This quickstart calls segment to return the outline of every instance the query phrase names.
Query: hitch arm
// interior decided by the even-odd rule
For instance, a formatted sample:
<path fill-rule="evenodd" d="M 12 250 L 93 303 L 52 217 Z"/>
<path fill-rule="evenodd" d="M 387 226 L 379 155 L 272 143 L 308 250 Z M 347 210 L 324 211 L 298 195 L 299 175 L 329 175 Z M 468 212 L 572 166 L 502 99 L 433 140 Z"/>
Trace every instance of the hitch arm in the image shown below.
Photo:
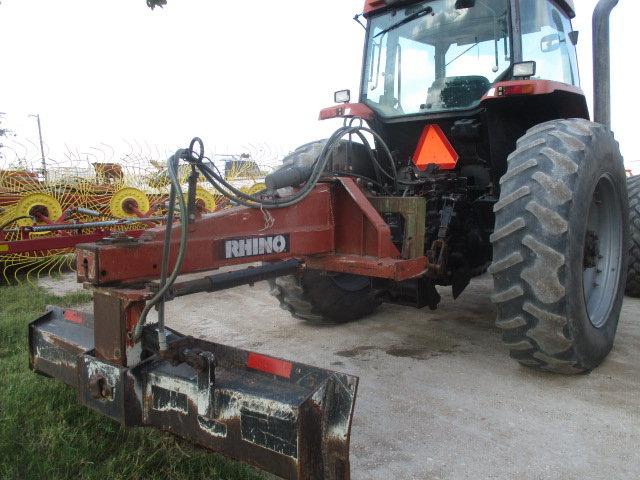
<path fill-rule="evenodd" d="M 251 267 L 246 269 L 222 273 L 214 275 L 210 275 L 200 279 L 176 283 L 167 291 L 167 300 L 198 293 L 207 292 L 213 292 L 223 290 L 253 283 L 277 277 L 296 273 L 302 267 L 302 262 L 295 259 L 283 261 L 282 262 L 272 263 L 257 267 Z"/>

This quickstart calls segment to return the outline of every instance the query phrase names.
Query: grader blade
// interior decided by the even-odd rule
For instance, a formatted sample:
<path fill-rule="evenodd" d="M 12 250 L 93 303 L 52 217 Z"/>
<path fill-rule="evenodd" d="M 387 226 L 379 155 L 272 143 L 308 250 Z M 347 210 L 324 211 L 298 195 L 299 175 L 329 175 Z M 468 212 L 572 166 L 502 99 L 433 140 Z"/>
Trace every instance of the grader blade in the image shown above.
<path fill-rule="evenodd" d="M 30 365 L 37 373 L 56 378 L 77 389 L 79 402 L 127 426 L 150 426 L 176 434 L 202 446 L 287 479 L 350 479 L 349 446 L 351 423 L 358 382 L 357 377 L 184 336 L 168 330 L 169 350 L 159 353 L 157 343 L 157 329 L 153 326 L 146 327 L 141 344 L 144 359 L 132 367 L 110 362 L 97 355 L 94 343 L 94 315 L 54 307 L 30 325 Z"/>

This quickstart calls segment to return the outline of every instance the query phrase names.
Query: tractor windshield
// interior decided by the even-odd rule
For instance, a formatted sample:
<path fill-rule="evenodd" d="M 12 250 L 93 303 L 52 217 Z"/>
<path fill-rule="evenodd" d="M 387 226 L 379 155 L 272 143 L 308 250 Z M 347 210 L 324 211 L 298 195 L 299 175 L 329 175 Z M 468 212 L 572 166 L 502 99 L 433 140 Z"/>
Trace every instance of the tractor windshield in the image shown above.
<path fill-rule="evenodd" d="M 382 115 L 388 117 L 467 109 L 476 106 L 495 81 L 507 76 L 511 61 L 509 0 L 430 0 L 387 12 L 370 19 L 363 87 L 363 96 L 366 103 Z"/>

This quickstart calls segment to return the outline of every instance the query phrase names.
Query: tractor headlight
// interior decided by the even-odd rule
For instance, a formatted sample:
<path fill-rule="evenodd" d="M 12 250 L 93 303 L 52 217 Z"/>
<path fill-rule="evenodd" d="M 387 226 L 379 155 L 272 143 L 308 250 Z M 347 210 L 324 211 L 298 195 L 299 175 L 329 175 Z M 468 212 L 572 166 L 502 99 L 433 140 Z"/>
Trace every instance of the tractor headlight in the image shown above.
<path fill-rule="evenodd" d="M 335 103 L 349 103 L 350 101 L 350 90 L 346 89 L 348 90 L 341 90 L 334 93 L 334 99 Z"/>
<path fill-rule="evenodd" d="M 535 75 L 536 71 L 536 61 L 528 61 L 526 62 L 517 63 L 513 65 L 513 77 L 518 78 L 529 78 Z"/>

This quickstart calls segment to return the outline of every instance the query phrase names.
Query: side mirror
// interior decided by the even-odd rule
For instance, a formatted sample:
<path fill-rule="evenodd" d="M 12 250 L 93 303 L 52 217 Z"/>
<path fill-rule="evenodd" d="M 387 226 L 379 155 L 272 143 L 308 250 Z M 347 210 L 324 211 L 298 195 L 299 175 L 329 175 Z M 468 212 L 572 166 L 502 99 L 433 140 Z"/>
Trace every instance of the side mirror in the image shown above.
<path fill-rule="evenodd" d="M 334 99 L 335 103 L 349 103 L 351 98 L 349 89 L 345 89 L 347 90 L 341 90 L 334 93 Z"/>
<path fill-rule="evenodd" d="M 560 49 L 560 36 L 557 34 L 551 34 L 543 37 L 540 42 L 540 48 L 543 53 L 548 53 Z"/>

